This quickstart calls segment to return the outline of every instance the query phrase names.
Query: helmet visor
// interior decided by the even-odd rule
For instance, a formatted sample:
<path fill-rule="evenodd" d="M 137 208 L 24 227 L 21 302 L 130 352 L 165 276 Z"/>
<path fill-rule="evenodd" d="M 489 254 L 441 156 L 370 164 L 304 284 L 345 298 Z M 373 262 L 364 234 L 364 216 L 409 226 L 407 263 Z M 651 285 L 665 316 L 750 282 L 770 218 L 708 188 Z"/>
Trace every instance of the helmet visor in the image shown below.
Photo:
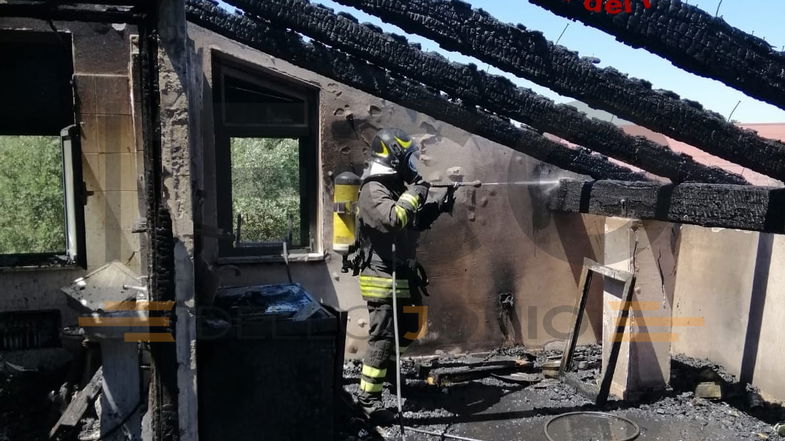
<path fill-rule="evenodd" d="M 419 161 L 420 155 L 419 149 L 415 147 L 406 153 L 405 160 L 405 168 L 406 166 L 405 175 L 406 173 L 405 179 L 410 182 L 413 182 L 419 175 L 417 167 Z"/>
<path fill-rule="evenodd" d="M 417 149 L 407 154 L 408 158 L 407 163 L 409 170 L 415 174 L 417 174 L 417 164 L 420 157 L 419 150 Z"/>

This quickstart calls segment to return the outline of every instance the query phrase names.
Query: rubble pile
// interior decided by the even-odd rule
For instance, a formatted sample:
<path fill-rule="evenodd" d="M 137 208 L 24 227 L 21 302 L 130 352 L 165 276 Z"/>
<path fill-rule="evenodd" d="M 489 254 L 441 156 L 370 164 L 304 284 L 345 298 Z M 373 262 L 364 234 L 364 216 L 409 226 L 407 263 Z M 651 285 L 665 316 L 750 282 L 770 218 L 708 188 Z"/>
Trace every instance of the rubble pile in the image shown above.
<path fill-rule="evenodd" d="M 231 0 L 231 3 L 280 27 L 290 28 L 364 60 L 443 91 L 454 99 L 460 99 L 463 104 L 470 107 L 478 106 L 501 116 L 522 122 L 538 130 L 550 133 L 600 153 L 610 156 L 676 182 L 694 181 L 701 182 L 745 184 L 745 178 L 721 169 L 701 165 L 686 155 L 677 153 L 644 137 L 628 135 L 612 123 L 590 118 L 570 105 L 559 104 L 528 89 L 518 87 L 505 77 L 485 73 L 472 64 L 467 65 L 451 62 L 437 53 L 426 53 L 416 45 L 408 44 L 406 37 L 381 32 L 372 25 L 360 24 L 348 14 L 337 15 L 324 7 L 318 7 L 305 0 L 272 0 L 261 2 L 246 0 Z"/>
<path fill-rule="evenodd" d="M 651 9 L 645 9 L 636 4 L 632 13 L 613 16 L 606 14 L 594 14 L 587 11 L 580 2 L 556 2 L 549 0 L 529 0 L 534 4 L 571 19 L 575 19 L 616 36 L 619 40 L 635 48 L 642 47 L 669 60 L 675 65 L 696 74 L 718 80 L 751 96 L 780 107 L 785 105 L 785 53 L 777 50 L 764 40 L 736 29 L 719 17 L 715 17 L 695 6 L 679 0 L 661 0 L 651 3 Z"/>
<path fill-rule="evenodd" d="M 0 441 L 13 441 L 17 440 L 34 441 L 49 440 L 48 433 L 51 426 L 57 419 L 59 412 L 57 400 L 64 398 L 51 392 L 57 389 L 57 380 L 52 380 L 52 373 L 43 373 L 32 371 L 12 372 L 0 366 Z"/>
<path fill-rule="evenodd" d="M 475 107 L 462 105 L 451 100 L 438 90 L 426 87 L 419 83 L 370 64 L 365 61 L 313 41 L 305 42 L 298 33 L 272 27 L 265 21 L 240 14 L 230 14 L 216 5 L 204 0 L 188 0 L 186 7 L 188 19 L 201 26 L 312 71 L 379 97 L 392 101 L 469 131 L 543 161 L 574 172 L 591 176 L 598 179 L 645 180 L 644 175 L 610 162 L 607 158 L 584 149 L 571 149 L 536 132 L 519 128 L 509 121 Z"/>
<path fill-rule="evenodd" d="M 594 108 L 605 110 L 619 117 L 695 146 L 705 151 L 779 180 L 785 179 L 785 144 L 758 136 L 754 131 L 739 128 L 716 113 L 703 109 L 699 103 L 681 98 L 673 92 L 653 89 L 648 81 L 629 77 L 612 67 L 598 68 L 590 60 L 545 39 L 541 32 L 529 30 L 523 26 L 503 23 L 481 9 L 472 9 L 470 4 L 455 0 L 337 0 L 342 4 L 355 7 L 400 27 L 405 31 L 421 35 L 440 44 L 444 49 L 463 53 L 546 87 L 562 95 L 576 98 Z M 576 9 L 583 8 L 583 2 L 569 2 L 545 0 L 549 5 L 564 4 Z M 699 29 L 683 24 L 684 39 L 694 39 L 687 34 L 688 29 Z M 674 34 L 664 32 L 661 38 L 669 38 Z M 670 21 L 670 16 L 660 16 L 659 20 Z M 668 6 L 669 1 L 659 2 Z"/>

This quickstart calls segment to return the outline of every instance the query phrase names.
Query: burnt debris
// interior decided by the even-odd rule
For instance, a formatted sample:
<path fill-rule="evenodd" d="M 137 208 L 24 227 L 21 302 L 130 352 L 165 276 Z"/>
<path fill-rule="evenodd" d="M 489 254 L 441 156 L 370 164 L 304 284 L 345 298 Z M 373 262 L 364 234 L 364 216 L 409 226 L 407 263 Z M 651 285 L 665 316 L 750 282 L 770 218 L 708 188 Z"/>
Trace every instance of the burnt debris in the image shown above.
<path fill-rule="evenodd" d="M 653 219 L 676 223 L 693 224 L 708 227 L 722 227 L 782 234 L 785 233 L 785 213 L 782 209 L 785 203 L 785 189 L 764 187 L 711 184 L 662 184 L 605 181 L 585 182 L 563 179 L 549 202 L 549 208 L 558 212 L 588 213 L 605 216 L 616 216 L 641 219 Z"/>
<path fill-rule="evenodd" d="M 405 37 L 382 33 L 347 17 L 336 14 L 303 0 L 230 0 L 231 4 L 240 7 L 248 13 L 260 16 L 277 26 L 290 28 L 371 63 L 443 91 L 468 106 L 479 106 L 502 116 L 507 117 L 643 169 L 676 182 L 688 181 L 743 184 L 747 181 L 742 177 L 717 168 L 708 167 L 696 162 L 689 156 L 677 153 L 642 136 L 630 136 L 611 123 L 589 118 L 571 106 L 558 104 L 528 89 L 515 86 L 510 80 L 478 70 L 476 66 L 451 62 L 438 54 L 424 52 L 415 46 L 409 45 Z"/>
<path fill-rule="evenodd" d="M 447 98 L 439 91 L 372 65 L 363 60 L 331 48 L 317 42 L 306 42 L 296 33 L 271 26 L 268 22 L 245 15 L 228 13 L 219 7 L 207 1 L 189 0 L 186 6 L 187 18 L 196 24 L 332 79 L 431 116 L 561 168 L 600 179 L 609 178 L 634 181 L 647 180 L 644 175 L 611 162 L 607 158 L 584 149 L 572 149 L 532 131 L 520 129 L 507 120 L 472 106 L 460 105 Z"/>
<path fill-rule="evenodd" d="M 633 13 L 614 16 L 607 14 L 597 14 L 587 11 L 580 2 L 564 2 L 548 0 L 528 0 L 532 3 L 563 17 L 580 21 L 615 36 L 618 40 L 636 48 L 642 48 L 668 59 L 676 66 L 705 77 L 716 79 L 753 97 L 785 109 L 785 53 L 777 51 L 763 39 L 748 34 L 730 25 L 720 17 L 714 17 L 697 7 L 678 0 L 663 0 L 652 2 L 650 9 L 645 9 L 639 4 L 633 4 Z"/>
<path fill-rule="evenodd" d="M 678 95 L 670 91 L 652 90 L 650 82 L 630 77 L 611 67 L 598 69 L 590 60 L 579 57 L 577 53 L 549 41 L 539 32 L 529 30 L 521 25 L 514 26 L 500 22 L 485 11 L 473 9 L 463 2 L 440 0 L 337 0 L 342 4 L 358 8 L 410 32 L 419 34 L 440 44 L 444 49 L 463 53 L 535 82 L 563 95 L 576 98 L 595 108 L 608 111 L 619 117 L 693 145 L 707 152 L 780 180 L 785 179 L 785 144 L 758 136 L 754 131 L 739 128 L 718 114 L 704 109 L 696 102 L 680 99 Z M 576 7 L 584 7 L 574 1 Z"/>

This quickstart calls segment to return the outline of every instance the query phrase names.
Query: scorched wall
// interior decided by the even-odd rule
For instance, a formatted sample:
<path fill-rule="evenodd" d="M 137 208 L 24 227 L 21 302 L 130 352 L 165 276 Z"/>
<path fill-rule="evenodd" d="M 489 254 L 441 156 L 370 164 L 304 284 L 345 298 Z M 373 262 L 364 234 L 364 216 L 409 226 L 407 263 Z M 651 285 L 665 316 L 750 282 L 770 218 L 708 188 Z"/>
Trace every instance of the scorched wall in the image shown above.
<path fill-rule="evenodd" d="M 590 216 L 551 215 L 545 207 L 542 187 L 517 185 L 460 190 L 453 215 L 444 215 L 420 239 L 420 257 L 431 278 L 427 334 L 411 352 L 486 350 L 506 343 L 542 344 L 566 337 L 583 257 L 602 257 L 603 219 Z M 424 175 L 426 179 L 447 181 L 448 169 L 459 167 L 466 180 L 501 182 L 576 176 L 411 110 L 361 92 L 190 24 L 189 29 L 192 73 L 190 99 L 204 103 L 200 113 L 190 116 L 200 131 L 193 140 L 199 210 L 195 222 L 204 231 L 215 231 L 218 209 L 216 180 L 212 56 L 228 57 L 257 70 L 301 82 L 319 90 L 319 167 L 305 172 L 318 176 L 318 211 L 315 249 L 308 255 L 291 256 L 293 281 L 300 282 L 321 301 L 350 311 L 346 351 L 349 356 L 362 356 L 368 326 L 367 313 L 360 295 L 357 279 L 340 272 L 341 258 L 332 251 L 332 176 L 348 170 L 361 175 L 368 145 L 378 127 L 399 127 L 411 133 L 421 144 L 425 158 Z M 216 235 L 202 233 L 197 238 L 196 274 L 200 305 L 209 305 L 217 287 L 245 284 L 278 283 L 288 280 L 282 262 L 221 259 Z M 591 305 L 583 340 L 594 342 L 601 328 L 597 305 Z"/>

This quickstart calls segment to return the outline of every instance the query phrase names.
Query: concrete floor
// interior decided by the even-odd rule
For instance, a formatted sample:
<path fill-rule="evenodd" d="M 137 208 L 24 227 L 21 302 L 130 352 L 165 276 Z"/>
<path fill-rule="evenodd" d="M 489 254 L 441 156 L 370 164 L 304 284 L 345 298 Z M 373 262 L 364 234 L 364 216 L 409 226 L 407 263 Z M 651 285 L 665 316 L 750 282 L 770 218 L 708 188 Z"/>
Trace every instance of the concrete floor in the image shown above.
<path fill-rule="evenodd" d="M 640 427 L 641 433 L 637 440 L 646 441 L 746 441 L 770 439 L 781 439 L 773 432 L 773 423 L 753 416 L 756 412 L 745 411 L 724 402 L 715 402 L 697 398 L 690 392 L 669 391 L 664 398 L 645 404 L 610 402 L 601 409 L 579 396 L 569 387 L 556 380 L 548 380 L 526 387 L 489 378 L 441 388 L 427 385 L 421 380 L 415 378 L 410 367 L 405 387 L 403 391 L 405 424 L 413 427 L 488 441 L 526 440 L 539 441 L 547 439 L 544 432 L 545 423 L 553 416 L 580 410 L 605 411 L 628 418 Z M 378 439 L 378 435 L 347 425 L 338 438 L 352 441 Z M 358 366 L 351 366 L 345 372 L 345 389 L 353 394 L 356 390 Z M 569 441 L 600 440 L 608 439 L 584 430 L 578 435 L 570 436 Z M 408 432 L 406 440 L 437 440 L 441 437 Z M 400 430 L 396 427 L 381 430 L 385 439 L 400 439 Z M 384 393 L 385 405 L 395 407 L 395 397 L 387 388 Z"/>

